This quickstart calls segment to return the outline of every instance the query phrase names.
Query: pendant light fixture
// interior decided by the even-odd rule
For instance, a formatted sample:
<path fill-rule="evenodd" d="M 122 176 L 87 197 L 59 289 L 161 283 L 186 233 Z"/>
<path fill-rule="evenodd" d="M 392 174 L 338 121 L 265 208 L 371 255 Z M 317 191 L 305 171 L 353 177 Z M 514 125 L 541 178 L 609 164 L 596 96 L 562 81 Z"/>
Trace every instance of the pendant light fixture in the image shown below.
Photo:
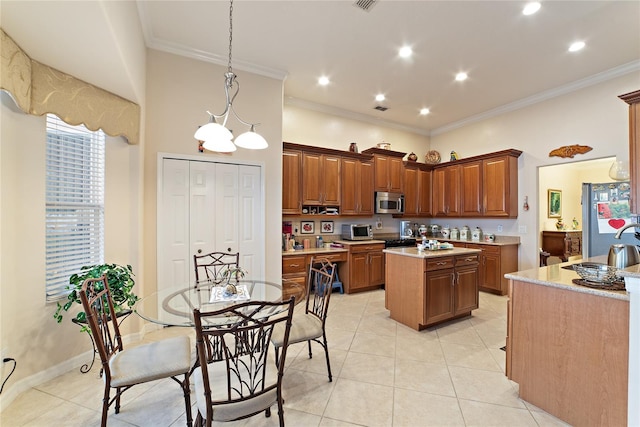
<path fill-rule="evenodd" d="M 255 128 L 259 123 L 252 124 L 245 121 L 240 118 L 235 111 L 232 104 L 239 92 L 239 84 L 236 76 L 232 68 L 232 47 L 233 27 L 232 23 L 233 5 L 233 0 L 230 0 L 229 17 L 229 44 L 228 67 L 225 76 L 224 88 L 226 101 L 225 109 L 220 115 L 213 114 L 208 111 L 209 117 L 209 122 L 198 129 L 194 135 L 195 139 L 199 141 L 203 141 L 202 146 L 208 150 L 218 152 L 232 152 L 236 150 L 236 145 L 243 148 L 250 149 L 263 149 L 268 147 L 268 143 L 262 136 L 255 132 Z M 242 124 L 248 126 L 249 130 L 236 137 L 234 145 L 232 132 L 226 127 L 228 119 L 231 114 Z M 222 119 L 222 124 L 217 122 Z"/>

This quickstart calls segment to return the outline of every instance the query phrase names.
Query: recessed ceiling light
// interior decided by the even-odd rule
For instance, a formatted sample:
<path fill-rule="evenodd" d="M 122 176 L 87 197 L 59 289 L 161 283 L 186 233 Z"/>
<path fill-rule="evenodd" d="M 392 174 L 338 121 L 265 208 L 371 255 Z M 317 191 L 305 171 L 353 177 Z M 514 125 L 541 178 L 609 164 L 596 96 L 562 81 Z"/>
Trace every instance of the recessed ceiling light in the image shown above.
<path fill-rule="evenodd" d="M 318 79 L 318 84 L 325 86 L 329 84 L 330 82 L 329 78 L 327 76 L 323 76 Z"/>
<path fill-rule="evenodd" d="M 468 77 L 468 75 L 467 74 L 463 72 L 458 72 L 460 73 L 456 74 L 455 79 L 457 81 L 463 81 L 467 79 Z"/>
<path fill-rule="evenodd" d="M 430 112 L 431 111 L 427 108 L 422 108 L 420 111 L 420 115 L 428 115 Z"/>
<path fill-rule="evenodd" d="M 399 56 L 403 58 L 408 58 L 412 56 L 412 48 L 409 46 L 403 46 L 399 51 Z"/>
<path fill-rule="evenodd" d="M 540 7 L 541 9 L 541 4 L 538 2 L 530 2 L 525 5 L 525 6 L 522 12 L 525 15 L 530 15 L 534 14 L 539 11 Z"/>
<path fill-rule="evenodd" d="M 385 100 L 386 99 L 384 94 L 377 94 L 375 98 L 376 101 L 381 102 Z"/>
<path fill-rule="evenodd" d="M 585 47 L 585 43 L 582 41 L 578 41 L 573 43 L 572 43 L 569 48 L 569 52 L 576 52 L 584 48 Z"/>

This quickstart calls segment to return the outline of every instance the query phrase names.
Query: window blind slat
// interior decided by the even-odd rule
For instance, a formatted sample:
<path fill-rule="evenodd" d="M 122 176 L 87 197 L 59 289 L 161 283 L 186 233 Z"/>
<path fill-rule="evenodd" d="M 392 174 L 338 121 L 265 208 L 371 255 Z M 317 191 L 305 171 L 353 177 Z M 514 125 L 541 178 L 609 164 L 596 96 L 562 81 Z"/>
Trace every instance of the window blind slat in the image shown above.
<path fill-rule="evenodd" d="M 47 115 L 46 186 L 46 301 L 54 301 L 65 297 L 69 292 L 67 288 L 71 274 L 80 272 L 81 266 L 104 263 L 104 190 L 105 160 L 105 137 L 103 131 L 93 132 L 88 130 L 83 126 L 73 126 L 67 124 L 54 115 Z"/>

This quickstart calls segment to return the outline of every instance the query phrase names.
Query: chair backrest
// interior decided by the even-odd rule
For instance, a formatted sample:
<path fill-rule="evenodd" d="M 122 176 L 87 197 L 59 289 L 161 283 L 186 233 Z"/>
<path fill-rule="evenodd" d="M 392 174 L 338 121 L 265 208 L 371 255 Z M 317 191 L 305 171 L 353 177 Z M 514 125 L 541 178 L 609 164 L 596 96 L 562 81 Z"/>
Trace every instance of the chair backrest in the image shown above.
<path fill-rule="evenodd" d="M 327 314 L 329 303 L 337 268 L 336 264 L 332 263 L 327 258 L 317 257 L 311 260 L 309 268 L 306 307 L 306 313 L 312 314 L 321 319 L 324 325 Z"/>
<path fill-rule="evenodd" d="M 205 281 L 213 282 L 218 284 L 225 280 L 224 275 L 224 271 L 233 268 L 239 268 L 239 253 L 213 252 L 203 255 L 193 255 L 196 282 Z"/>
<path fill-rule="evenodd" d="M 81 287 L 80 296 L 83 308 L 86 314 L 86 320 L 89 325 L 96 347 L 101 359 L 103 371 L 106 375 L 107 380 L 110 380 L 109 360 L 116 353 L 123 350 L 122 340 L 111 292 L 108 285 L 106 275 L 103 275 L 99 278 L 94 278 L 86 279 Z"/>
<path fill-rule="evenodd" d="M 202 312 L 198 309 L 194 310 L 197 355 L 202 375 L 205 396 L 208 408 L 218 405 L 240 402 L 256 398 L 276 388 L 280 394 L 281 385 L 294 305 L 294 298 L 284 302 L 252 301 L 234 305 L 220 310 L 209 312 Z M 276 326 L 284 328 L 284 343 L 281 357 L 277 366 L 271 361 L 267 360 L 273 331 Z M 206 327 L 206 318 L 213 316 L 225 316 L 237 319 L 234 323 L 220 327 Z M 219 350 L 222 356 L 221 360 L 209 365 L 208 361 L 217 360 Z M 210 374 L 215 378 L 215 384 L 210 384 Z M 250 414 L 243 414 L 249 416 L 267 408 L 261 408 Z"/>

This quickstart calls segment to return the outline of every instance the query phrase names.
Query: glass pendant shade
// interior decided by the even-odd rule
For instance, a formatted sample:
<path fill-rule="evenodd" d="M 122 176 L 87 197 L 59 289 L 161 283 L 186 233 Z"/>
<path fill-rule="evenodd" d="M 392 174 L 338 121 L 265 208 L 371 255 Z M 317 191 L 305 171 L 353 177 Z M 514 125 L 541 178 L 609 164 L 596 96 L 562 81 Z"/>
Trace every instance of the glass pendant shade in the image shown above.
<path fill-rule="evenodd" d="M 615 160 L 609 170 L 609 175 L 612 179 L 620 181 L 629 180 L 630 176 L 629 168 L 626 161 Z"/>
<path fill-rule="evenodd" d="M 250 130 L 238 136 L 235 140 L 235 144 L 240 147 L 248 149 L 264 149 L 268 147 L 267 141 L 260 135 L 254 131 L 253 125 Z"/>
<path fill-rule="evenodd" d="M 214 140 L 219 139 L 226 140 L 230 140 L 234 137 L 231 132 L 223 126 L 214 122 L 210 122 L 200 127 L 195 133 L 193 137 L 197 140 L 202 141 Z"/>
<path fill-rule="evenodd" d="M 204 140 L 202 145 L 204 149 L 211 151 L 224 153 L 236 151 L 236 147 L 233 142 L 229 139 L 221 138 L 214 138 L 212 139 Z"/>

